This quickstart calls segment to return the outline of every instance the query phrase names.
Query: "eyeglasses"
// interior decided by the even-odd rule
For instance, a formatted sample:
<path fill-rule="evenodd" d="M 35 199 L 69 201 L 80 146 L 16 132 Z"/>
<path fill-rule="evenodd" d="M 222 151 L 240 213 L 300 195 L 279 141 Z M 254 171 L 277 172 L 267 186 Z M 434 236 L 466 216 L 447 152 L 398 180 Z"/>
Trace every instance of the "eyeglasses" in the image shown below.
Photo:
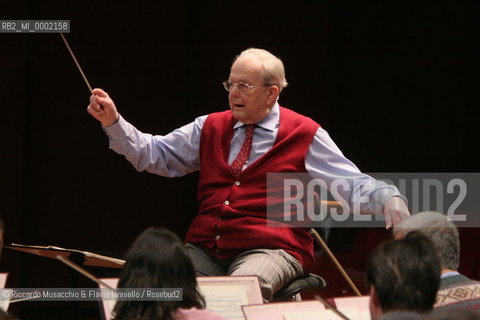
<path fill-rule="evenodd" d="M 270 86 L 268 84 L 264 84 L 258 85 L 253 86 L 247 83 L 243 82 L 234 82 L 227 80 L 222 83 L 226 91 L 230 92 L 232 88 L 236 85 L 238 90 L 242 92 L 245 92 L 252 89 L 256 87 L 266 86 Z"/>

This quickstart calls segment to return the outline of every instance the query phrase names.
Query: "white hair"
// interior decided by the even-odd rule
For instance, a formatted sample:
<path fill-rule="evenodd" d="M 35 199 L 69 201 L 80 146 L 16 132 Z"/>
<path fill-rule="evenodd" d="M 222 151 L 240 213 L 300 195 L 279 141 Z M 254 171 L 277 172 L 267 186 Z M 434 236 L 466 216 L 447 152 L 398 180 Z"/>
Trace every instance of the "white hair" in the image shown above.
<path fill-rule="evenodd" d="M 457 270 L 459 265 L 459 254 L 460 246 L 458 230 L 454 223 L 448 220 L 447 216 L 438 212 L 424 211 L 413 215 L 405 219 L 394 227 L 394 233 L 395 235 L 403 231 L 405 236 L 408 232 L 415 230 L 420 231 L 432 240 L 433 243 L 436 248 L 441 260 L 442 267 L 454 270 Z"/>
<path fill-rule="evenodd" d="M 275 85 L 279 87 L 279 91 L 282 91 L 288 84 L 285 77 L 285 72 L 284 65 L 280 58 L 275 56 L 267 50 L 255 48 L 250 48 L 241 52 L 241 54 L 237 56 L 233 62 L 234 63 L 240 58 L 250 56 L 255 58 L 262 64 L 262 68 L 261 75 L 265 84 L 271 85 Z"/>

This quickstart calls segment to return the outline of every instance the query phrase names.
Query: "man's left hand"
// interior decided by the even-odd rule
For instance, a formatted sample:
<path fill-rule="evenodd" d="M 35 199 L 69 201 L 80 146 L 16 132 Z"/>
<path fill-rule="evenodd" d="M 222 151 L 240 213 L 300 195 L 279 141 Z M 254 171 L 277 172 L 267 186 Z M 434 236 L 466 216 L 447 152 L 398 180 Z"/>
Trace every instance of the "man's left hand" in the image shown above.
<path fill-rule="evenodd" d="M 385 218 L 386 222 L 386 229 L 390 229 L 397 224 L 410 215 L 408 208 L 404 199 L 398 196 L 394 196 L 388 200 L 385 206 L 384 211 Z"/>

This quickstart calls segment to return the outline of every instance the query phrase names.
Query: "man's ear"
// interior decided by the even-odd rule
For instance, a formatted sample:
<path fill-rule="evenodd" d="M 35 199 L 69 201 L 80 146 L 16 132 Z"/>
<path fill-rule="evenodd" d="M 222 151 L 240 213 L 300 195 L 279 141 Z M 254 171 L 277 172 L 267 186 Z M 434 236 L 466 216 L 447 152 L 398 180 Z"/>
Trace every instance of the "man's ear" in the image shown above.
<path fill-rule="evenodd" d="M 279 93 L 280 90 L 278 86 L 274 85 L 269 87 L 269 93 L 267 98 L 267 102 L 269 105 L 273 105 L 276 101 L 278 97 Z"/>

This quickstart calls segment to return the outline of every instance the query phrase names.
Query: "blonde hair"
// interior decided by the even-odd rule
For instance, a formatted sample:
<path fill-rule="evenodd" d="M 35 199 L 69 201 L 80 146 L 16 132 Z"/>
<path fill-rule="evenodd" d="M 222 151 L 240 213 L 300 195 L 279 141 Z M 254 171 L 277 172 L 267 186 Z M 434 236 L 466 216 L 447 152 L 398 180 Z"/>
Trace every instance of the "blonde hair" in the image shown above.
<path fill-rule="evenodd" d="M 262 65 L 262 69 L 261 74 L 265 84 L 274 85 L 278 86 L 280 93 L 288 84 L 286 80 L 284 65 L 280 58 L 275 56 L 267 50 L 255 48 L 250 48 L 241 52 L 235 59 L 232 64 L 236 62 L 240 58 L 246 57 L 248 56 L 256 58 Z"/>

